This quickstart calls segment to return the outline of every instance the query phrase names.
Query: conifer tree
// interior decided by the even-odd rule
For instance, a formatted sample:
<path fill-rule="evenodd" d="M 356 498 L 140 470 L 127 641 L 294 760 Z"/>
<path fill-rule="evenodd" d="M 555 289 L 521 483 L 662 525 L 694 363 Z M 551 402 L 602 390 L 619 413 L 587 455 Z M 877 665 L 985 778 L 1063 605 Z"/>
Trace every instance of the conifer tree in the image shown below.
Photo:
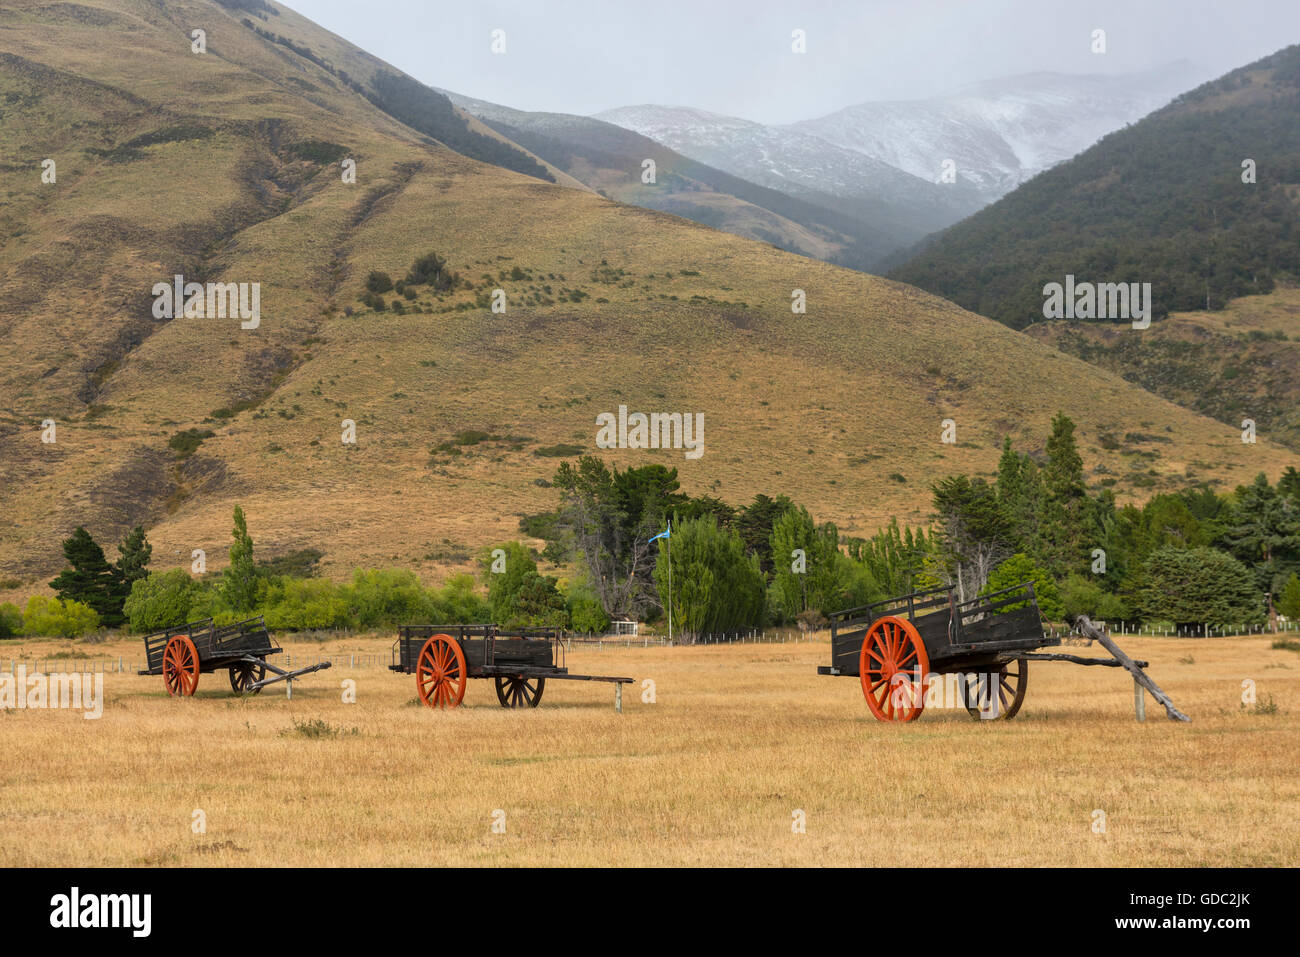
<path fill-rule="evenodd" d="M 109 627 L 116 627 L 125 621 L 115 590 L 113 570 L 106 559 L 102 548 L 82 526 L 78 526 L 72 535 L 62 543 L 64 556 L 71 568 L 66 569 L 49 583 L 60 599 L 77 601 L 90 607 L 99 615 L 101 623 Z"/>
<path fill-rule="evenodd" d="M 118 545 L 119 557 L 113 567 L 114 587 L 114 595 L 120 612 L 137 580 L 147 577 L 148 573 L 147 567 L 151 559 L 152 547 L 147 540 L 143 527 L 137 524 Z"/>
<path fill-rule="evenodd" d="M 1300 561 L 1300 516 L 1291 502 L 1270 485 L 1265 474 L 1260 472 L 1251 485 L 1238 488 L 1236 502 L 1222 540 L 1232 554 L 1248 566 L 1255 575 L 1257 587 L 1265 594 L 1270 621 L 1275 629 L 1277 613 L 1275 597 L 1289 573 Z"/>
<path fill-rule="evenodd" d="M 1059 411 L 1052 421 L 1052 432 L 1046 444 L 1047 462 L 1043 470 L 1043 482 L 1045 498 L 1042 520 L 1042 556 L 1051 571 L 1058 576 L 1081 570 L 1090 547 L 1100 539 L 1084 479 L 1082 462 L 1074 435 L 1074 422 Z"/>

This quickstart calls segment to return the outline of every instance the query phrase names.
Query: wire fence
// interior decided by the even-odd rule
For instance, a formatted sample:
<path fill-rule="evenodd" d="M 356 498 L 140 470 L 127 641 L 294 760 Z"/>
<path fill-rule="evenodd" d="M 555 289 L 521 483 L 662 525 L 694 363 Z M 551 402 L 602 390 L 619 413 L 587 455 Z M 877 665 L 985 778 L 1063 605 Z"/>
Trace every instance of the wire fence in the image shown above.
<path fill-rule="evenodd" d="M 661 635 L 567 635 L 561 639 L 567 652 L 575 648 L 597 651 L 705 644 L 784 644 L 825 640 L 826 633 L 751 630 L 693 636 L 674 636 L 672 641 Z M 30 673 L 80 673 L 135 674 L 149 670 L 146 660 L 126 657 L 70 657 L 53 655 L 48 657 L 40 657 L 0 659 L 0 673 L 15 674 L 20 664 Z M 362 669 L 379 667 L 386 669 L 395 662 L 391 651 L 379 653 L 304 654 L 290 652 L 274 658 L 284 669 L 302 668 L 329 662 L 332 668 Z"/>
<path fill-rule="evenodd" d="M 664 635 L 567 635 L 561 639 L 567 652 L 575 648 L 597 651 L 676 646 L 815 643 L 829 641 L 829 631 L 775 630 L 753 630 L 693 635 L 675 635 L 671 641 Z M 69 657 L 53 655 L 45 657 L 0 659 L 0 673 L 16 674 L 19 665 L 32 674 L 72 673 L 134 674 L 148 670 L 146 660 L 125 657 Z M 1279 621 L 1276 630 L 1267 625 L 1239 625 L 1235 627 L 1195 626 L 1141 626 L 1136 623 L 1110 622 L 1107 630 L 1110 634 L 1129 637 L 1185 637 L 1189 638 L 1261 636 L 1300 633 L 1300 621 Z M 374 653 L 305 654 L 289 652 L 276 662 L 286 669 L 307 667 L 328 662 L 334 668 L 362 669 L 387 668 L 394 663 L 392 652 Z M 1058 632 L 1055 637 L 1066 637 L 1066 632 Z"/>

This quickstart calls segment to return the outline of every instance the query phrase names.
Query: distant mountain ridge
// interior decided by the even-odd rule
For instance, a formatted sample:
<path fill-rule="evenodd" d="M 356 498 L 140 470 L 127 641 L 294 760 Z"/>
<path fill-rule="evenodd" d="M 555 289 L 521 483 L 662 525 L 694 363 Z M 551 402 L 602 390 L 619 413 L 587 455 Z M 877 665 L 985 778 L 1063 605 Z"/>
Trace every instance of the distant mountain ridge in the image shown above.
<path fill-rule="evenodd" d="M 760 184 L 817 202 L 829 194 L 846 206 L 874 204 L 914 232 L 936 232 L 965 218 L 1044 170 L 1080 152 L 1106 134 L 1149 113 L 1207 77 L 1201 68 L 1183 61 L 1142 73 L 1115 76 L 1036 73 L 968 85 L 944 96 L 905 101 L 865 102 L 821 117 L 784 125 L 768 125 L 693 108 L 647 104 L 606 110 L 594 116 L 653 139 L 682 154 Z M 956 182 L 941 182 L 945 161 L 951 160 Z M 910 245 L 901 234 L 896 249 Z"/>
<path fill-rule="evenodd" d="M 860 167 L 879 167 L 875 174 L 891 184 L 878 197 L 868 194 L 854 196 L 815 190 L 766 177 L 756 180 L 683 155 L 655 139 L 600 119 L 569 114 L 524 111 L 442 90 L 452 103 L 513 142 L 596 191 L 620 201 L 670 213 L 801 254 L 868 271 L 878 268 L 901 246 L 912 244 L 953 219 L 938 201 L 940 188 L 843 150 Z M 643 162 L 655 160 L 655 181 L 647 184 L 642 180 Z M 923 198 L 909 204 L 908 194 Z"/>
<path fill-rule="evenodd" d="M 969 183 L 987 204 L 1041 172 L 1081 152 L 1103 136 L 1152 112 L 1208 77 L 1190 62 L 1182 61 L 1143 73 L 1116 75 L 1072 75 L 1042 72 L 966 85 L 948 95 L 920 100 L 864 103 L 819 118 L 793 124 L 789 129 L 814 135 L 843 148 L 853 150 L 932 182 L 939 177 L 944 160 L 953 160 L 959 182 Z"/>
<path fill-rule="evenodd" d="M 1276 278 L 1300 274 L 1300 45 L 1296 44 L 1199 87 L 1137 123 L 1109 135 L 1074 158 L 1029 181 L 993 205 L 935 237 L 890 276 L 941 295 L 979 313 L 1018 328 L 1042 320 L 1042 286 L 1071 274 L 1090 282 L 1151 282 L 1157 318 L 1174 310 L 1217 309 L 1236 296 L 1272 291 Z M 1246 162 L 1253 164 L 1253 182 L 1244 180 Z"/>

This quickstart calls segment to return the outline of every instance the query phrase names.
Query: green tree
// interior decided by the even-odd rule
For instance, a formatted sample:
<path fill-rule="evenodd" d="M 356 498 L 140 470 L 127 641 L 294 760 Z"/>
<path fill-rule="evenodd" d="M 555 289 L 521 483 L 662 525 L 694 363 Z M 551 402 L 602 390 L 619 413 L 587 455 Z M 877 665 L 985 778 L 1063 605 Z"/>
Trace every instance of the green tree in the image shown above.
<path fill-rule="evenodd" d="M 869 539 L 848 542 L 848 555 L 865 566 L 884 596 L 901 595 L 918 589 L 918 579 L 925 566 L 925 560 L 931 549 L 924 529 L 900 528 L 896 518 L 891 518 L 889 525 L 879 530 Z"/>
<path fill-rule="evenodd" d="M 1283 589 L 1278 604 L 1278 611 L 1292 621 L 1300 620 L 1300 575 L 1292 572 Z"/>
<path fill-rule="evenodd" d="M 775 522 L 771 537 L 774 569 L 770 595 L 773 608 L 784 620 L 797 619 L 812 612 L 819 618 L 833 611 L 866 603 L 878 595 L 879 590 L 869 568 L 841 551 L 838 531 L 834 523 L 815 524 L 806 508 L 800 507 L 785 511 Z"/>
<path fill-rule="evenodd" d="M 1040 535 L 1042 556 L 1049 569 L 1061 575 L 1084 567 L 1091 548 L 1100 544 L 1100 536 L 1084 479 L 1082 462 L 1074 435 L 1075 424 L 1063 413 L 1057 413 L 1052 422 L 1052 431 L 1046 443 L 1047 462 L 1043 470 L 1043 484 L 1046 495 Z"/>
<path fill-rule="evenodd" d="M 748 552 L 757 555 L 764 574 L 770 576 L 775 569 L 771 541 L 774 524 L 785 513 L 795 508 L 794 503 L 784 494 L 774 499 L 762 493 L 755 495 L 753 502 L 739 510 L 732 524 L 742 539 Z"/>
<path fill-rule="evenodd" d="M 1278 491 L 1289 499 L 1295 506 L 1300 507 L 1300 472 L 1293 466 L 1288 466 L 1279 479 L 1277 487 Z"/>
<path fill-rule="evenodd" d="M 147 540 L 143 527 L 137 524 L 118 545 L 119 556 L 113 567 L 114 585 L 113 590 L 115 598 L 124 606 L 135 582 L 144 578 L 148 575 L 147 567 L 151 559 L 152 547 Z"/>
<path fill-rule="evenodd" d="M 194 619 L 188 617 L 192 605 L 204 586 L 190 577 L 184 569 L 177 568 L 162 572 L 154 572 L 134 581 L 131 591 L 124 604 L 124 609 L 132 631 L 139 633 L 150 633 L 183 624 Z"/>
<path fill-rule="evenodd" d="M 1123 620 L 1129 617 L 1126 605 L 1119 596 L 1106 591 L 1099 577 L 1072 573 L 1060 584 L 1060 597 L 1064 620 L 1071 622 L 1080 615 L 1086 615 L 1095 620 L 1106 621 Z"/>
<path fill-rule="evenodd" d="M 1012 529 L 993 487 L 981 478 L 973 479 L 960 475 L 947 477 L 932 486 L 938 548 L 934 552 L 934 571 L 940 579 L 955 589 L 961 602 L 980 593 L 994 567 L 1011 554 Z"/>
<path fill-rule="evenodd" d="M 712 517 L 706 516 L 674 524 L 670 544 L 661 538 L 654 576 L 663 602 L 671 601 L 674 626 L 683 633 L 696 636 L 761 625 L 765 602 L 765 584 L 756 556 L 747 554 L 742 539 L 734 530 L 720 529 Z M 671 600 L 668 585 L 670 560 L 672 580 Z"/>
<path fill-rule="evenodd" d="M 430 613 L 430 624 L 485 623 L 491 619 L 490 607 L 478 591 L 474 577 L 466 573 L 460 573 L 449 578 L 442 586 L 431 594 L 432 606 Z"/>
<path fill-rule="evenodd" d="M 603 633 L 608 630 L 610 623 L 609 617 L 601 606 L 598 598 L 588 582 L 582 581 L 571 581 L 562 590 L 565 595 L 570 627 L 577 632 L 596 633 Z"/>
<path fill-rule="evenodd" d="M 1251 569 L 1255 576 L 1257 588 L 1265 594 L 1269 617 L 1275 629 L 1277 612 L 1274 598 L 1287 576 L 1300 562 L 1300 516 L 1291 502 L 1270 485 L 1265 474 L 1260 472 L 1251 485 L 1236 489 L 1236 501 L 1222 539 L 1229 551 Z"/>
<path fill-rule="evenodd" d="M 49 583 L 60 599 L 78 602 L 94 610 L 100 622 L 109 627 L 117 627 L 125 621 L 114 585 L 113 569 L 107 561 L 101 547 L 82 526 L 78 526 L 72 535 L 62 545 L 64 556 L 71 568 L 66 569 Z"/>
<path fill-rule="evenodd" d="M 232 531 L 233 543 L 229 551 L 229 564 L 223 573 L 223 596 L 227 604 L 236 612 L 250 612 L 256 607 L 258 592 L 258 577 L 253 555 L 253 542 L 249 533 L 242 508 L 236 504 L 233 514 L 234 525 Z"/>
<path fill-rule="evenodd" d="M 1034 582 L 1035 597 L 1041 614 L 1047 621 L 1063 621 L 1065 613 L 1057 584 L 1047 570 L 1035 564 L 1032 558 L 1024 553 L 1016 553 L 998 565 L 990 575 L 982 594 L 989 594 L 1027 582 Z M 1008 605 L 1006 611 L 1026 606 L 1028 602 Z"/>
<path fill-rule="evenodd" d="M 1036 548 L 1038 532 L 1038 513 L 1041 506 L 1042 490 L 1037 465 L 1028 457 L 1014 451 L 1010 436 L 1006 436 L 1003 444 L 995 487 L 996 494 L 1010 525 L 1012 544 L 1020 551 L 1031 552 Z"/>
<path fill-rule="evenodd" d="M 351 613 L 361 627 L 385 627 L 430 621 L 435 605 L 433 597 L 424 589 L 415 573 L 408 569 L 355 569 L 351 583 L 343 587 L 342 594 Z"/>
<path fill-rule="evenodd" d="M 1208 547 L 1185 549 L 1166 546 L 1153 552 L 1145 563 L 1139 599 L 1141 613 L 1149 619 L 1173 622 L 1177 626 L 1199 626 L 1226 627 L 1260 622 L 1263 618 L 1262 596 L 1249 569 L 1230 555 Z"/>
<path fill-rule="evenodd" d="M 653 559 L 649 538 L 663 529 L 668 505 L 679 499 L 676 493 L 676 472 L 659 466 L 622 472 L 612 471 L 596 456 L 581 456 L 575 464 L 563 462 L 553 481 L 561 496 L 556 525 L 568 537 L 571 551 L 580 559 L 606 613 L 614 618 L 635 618 L 654 604 Z"/>
<path fill-rule="evenodd" d="M 502 625 L 564 627 L 567 617 L 565 600 L 558 590 L 556 579 L 539 574 L 536 562 L 527 548 L 516 540 L 483 552 L 480 562 L 488 589 L 488 599 L 493 622 Z"/>

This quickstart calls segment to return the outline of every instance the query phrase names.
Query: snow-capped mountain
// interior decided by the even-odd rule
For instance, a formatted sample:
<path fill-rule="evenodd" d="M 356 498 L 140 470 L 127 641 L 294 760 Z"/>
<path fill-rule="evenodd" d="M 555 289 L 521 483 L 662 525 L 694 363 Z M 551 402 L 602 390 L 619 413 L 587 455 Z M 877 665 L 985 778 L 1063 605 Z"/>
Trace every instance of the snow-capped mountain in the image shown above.
<path fill-rule="evenodd" d="M 932 181 L 860 151 L 830 142 L 827 138 L 796 129 L 773 126 L 691 108 L 646 105 L 621 108 L 598 114 L 597 118 L 630 129 L 686 155 L 759 184 L 800 196 L 811 192 L 839 198 L 886 199 L 896 204 L 912 206 L 919 203 L 941 210 L 954 210 L 950 222 L 981 205 L 966 191 L 943 191 Z"/>
<path fill-rule="evenodd" d="M 771 126 L 683 107 L 636 106 L 604 111 L 598 117 L 660 141 L 683 154 L 774 188 L 808 189 L 840 196 L 879 196 L 905 190 L 913 202 L 925 186 L 948 186 L 943 200 L 963 215 L 1003 195 L 1037 173 L 1082 151 L 1102 136 L 1144 116 L 1209 75 L 1184 60 L 1149 72 L 1111 76 L 1035 73 L 965 86 L 946 96 L 917 100 L 862 103 L 819 118 L 782 126 Z M 953 161 L 957 184 L 941 184 L 946 159 Z M 900 179 L 890 171 L 907 173 L 913 180 Z"/>

